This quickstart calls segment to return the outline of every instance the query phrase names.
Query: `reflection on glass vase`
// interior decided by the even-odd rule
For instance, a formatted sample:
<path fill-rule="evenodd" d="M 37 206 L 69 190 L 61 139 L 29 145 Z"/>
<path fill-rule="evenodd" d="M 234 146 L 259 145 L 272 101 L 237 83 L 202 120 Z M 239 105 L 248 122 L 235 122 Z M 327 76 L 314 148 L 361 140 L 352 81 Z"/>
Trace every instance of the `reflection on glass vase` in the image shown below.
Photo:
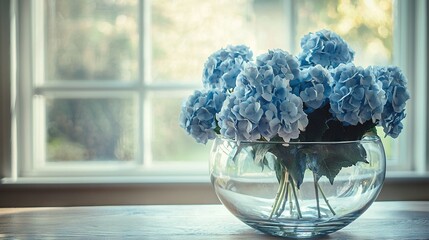
<path fill-rule="evenodd" d="M 302 238 L 328 234 L 336 231 L 346 226 L 357 218 L 369 207 L 379 194 L 385 178 L 385 155 L 383 146 L 378 136 L 369 136 L 359 141 L 307 143 L 299 142 L 294 143 L 274 142 L 239 142 L 218 138 L 214 141 L 210 159 L 211 180 L 219 199 L 228 210 L 246 224 L 265 233 L 278 236 Z"/>

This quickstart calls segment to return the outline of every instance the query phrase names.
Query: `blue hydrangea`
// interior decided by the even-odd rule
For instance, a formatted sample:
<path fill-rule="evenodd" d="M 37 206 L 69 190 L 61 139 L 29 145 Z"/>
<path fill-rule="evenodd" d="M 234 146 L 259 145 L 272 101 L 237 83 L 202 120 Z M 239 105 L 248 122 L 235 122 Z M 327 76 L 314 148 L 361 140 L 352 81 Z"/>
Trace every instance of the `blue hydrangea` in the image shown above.
<path fill-rule="evenodd" d="M 267 64 L 256 65 L 252 63 L 248 63 L 242 72 L 237 78 L 237 85 L 232 92 L 227 98 L 220 112 L 217 116 L 221 134 L 225 137 L 239 141 L 251 141 L 258 140 L 262 137 L 269 140 L 277 136 L 282 137 L 284 141 L 288 141 L 292 139 L 298 138 L 300 131 L 304 130 L 308 122 L 307 115 L 304 113 L 302 100 L 298 97 L 289 92 L 289 88 L 286 79 L 282 78 L 283 73 L 275 75 L 275 72 L 272 66 Z"/>
<path fill-rule="evenodd" d="M 234 89 L 234 94 L 240 98 L 246 98 L 252 96 L 258 97 L 264 93 L 263 81 L 263 77 L 259 72 L 258 66 L 252 62 L 246 63 L 242 72 L 237 76 L 236 85 Z M 273 76 L 272 73 L 272 68 L 266 70 L 269 75 L 269 76 Z M 271 70 L 271 74 L 268 73 Z"/>
<path fill-rule="evenodd" d="M 286 92 L 290 90 L 286 80 L 279 75 L 275 75 L 272 67 L 268 65 L 258 66 L 252 62 L 248 62 L 245 66 L 244 70 L 242 72 L 237 78 L 236 87 L 234 91 L 237 96 L 241 98 L 247 98 L 251 96 L 264 99 L 266 101 L 274 101 L 278 98 L 284 99 Z"/>
<path fill-rule="evenodd" d="M 383 89 L 386 93 L 387 100 L 387 104 L 392 105 L 394 112 L 400 112 L 404 110 L 406 105 L 406 101 L 411 97 L 407 89 L 407 80 L 400 69 L 394 66 L 386 67 L 382 67 L 376 66 L 378 67 L 373 67 L 373 72 L 377 80 L 381 81 Z"/>
<path fill-rule="evenodd" d="M 384 108 L 381 121 L 380 123 L 386 135 L 388 135 L 394 138 L 397 138 L 401 132 L 403 128 L 403 125 L 401 121 L 406 117 L 405 110 L 403 110 L 400 112 L 395 112 L 392 106 L 393 105 L 387 104 Z"/>
<path fill-rule="evenodd" d="M 278 135 L 279 132 L 281 132 L 282 124 L 278 113 L 279 111 L 277 107 L 274 103 L 266 103 L 263 108 L 264 109 L 264 113 L 259 122 L 258 126 L 258 130 L 263 137 L 268 141 Z"/>
<path fill-rule="evenodd" d="M 401 122 L 406 116 L 405 111 L 406 101 L 411 98 L 406 86 L 407 84 L 407 79 L 399 68 L 394 66 L 386 67 L 381 67 L 377 66 L 372 68 L 372 70 L 377 80 L 378 80 L 382 83 L 382 87 L 386 94 L 387 101 L 384 107 L 380 123 L 383 127 L 385 134 L 390 136 L 396 138 L 402 130 L 403 126 Z"/>
<path fill-rule="evenodd" d="M 227 92 L 229 90 L 235 88 L 236 78 L 243 68 L 243 64 L 252 60 L 253 53 L 247 46 L 241 45 L 236 46 L 230 46 L 221 49 L 212 54 L 205 63 L 203 73 L 203 84 L 206 89 L 217 89 L 223 92 Z"/>
<path fill-rule="evenodd" d="M 246 99 L 240 99 L 234 94 L 230 94 L 226 99 L 222 108 L 220 112 L 217 116 L 218 121 L 221 135 L 227 138 L 232 139 L 239 141 L 254 141 L 260 139 L 260 134 L 257 127 L 260 120 L 263 114 L 263 109 L 262 111 L 261 105 L 254 97 L 250 97 Z"/>
<path fill-rule="evenodd" d="M 362 124 L 370 120 L 375 123 L 380 120 L 384 105 L 386 102 L 385 92 L 382 88 L 382 83 L 376 79 L 371 69 L 364 69 L 361 67 L 357 67 L 352 64 L 342 64 L 337 68 L 335 69 L 333 77 L 335 85 L 329 99 L 330 99 L 331 111 L 335 117 L 346 125 L 357 125 L 358 123 Z"/>
<path fill-rule="evenodd" d="M 300 78 L 292 81 L 290 83 L 293 93 L 301 98 L 304 103 L 306 113 L 310 113 L 317 109 L 322 107 L 326 105 L 328 101 L 332 89 L 333 79 L 330 72 L 324 68 L 320 65 L 316 65 L 316 66 L 303 69 L 301 73 Z"/>
<path fill-rule="evenodd" d="M 218 112 L 220 112 L 221 108 L 226 97 L 226 94 L 218 90 L 199 91 L 197 90 L 185 101 L 183 102 L 180 115 L 180 126 L 186 130 L 188 134 L 195 138 L 197 142 L 206 144 L 209 139 L 213 139 L 217 136 L 215 130 L 217 126 L 215 117 Z"/>
<path fill-rule="evenodd" d="M 328 30 L 322 30 L 317 32 L 308 34 L 304 36 L 301 40 L 301 44 L 302 52 L 298 56 L 300 63 L 301 67 L 315 66 L 315 65 L 319 64 L 327 68 L 335 68 L 341 64 L 345 64 L 353 62 L 354 57 L 354 52 L 349 46 L 340 36 L 333 32 Z"/>
<path fill-rule="evenodd" d="M 271 50 L 252 61 L 253 52 L 245 45 L 229 46 L 213 53 L 205 63 L 203 73 L 204 90 L 195 92 L 183 103 L 180 118 L 180 125 L 200 143 L 205 143 L 219 134 L 224 137 L 238 141 L 275 140 L 282 139 L 286 142 L 299 138 L 301 133 L 307 128 L 314 129 L 328 121 L 335 120 L 348 127 L 338 129 L 358 135 L 350 138 L 360 138 L 360 133 L 378 125 L 383 126 L 385 134 L 396 138 L 403 129 L 402 121 L 405 117 L 405 105 L 410 96 L 406 86 L 407 80 L 398 67 L 371 67 L 364 69 L 353 64 L 354 52 L 346 42 L 337 34 L 328 30 L 322 30 L 304 36 L 301 40 L 302 52 L 296 57 L 280 49 Z M 328 139 L 337 133 L 336 129 L 327 129 L 331 132 L 326 132 L 306 133 L 300 140 Z M 308 114 L 313 122 L 307 127 L 309 121 Z M 313 114 L 321 114 L 320 117 Z"/>
<path fill-rule="evenodd" d="M 308 125 L 308 120 L 307 116 L 303 110 L 303 104 L 302 99 L 291 93 L 289 93 L 285 99 L 281 102 L 278 107 L 279 112 L 279 117 L 281 124 L 280 131 L 279 129 L 278 134 L 284 141 L 288 142 L 291 139 L 295 139 L 299 137 L 300 131 L 304 131 L 306 126 Z"/>
<path fill-rule="evenodd" d="M 278 76 L 288 81 L 298 78 L 300 73 L 299 64 L 297 58 L 287 52 L 280 49 L 273 50 L 269 50 L 268 53 L 263 54 L 257 57 L 257 66 L 271 66 L 274 76 Z"/>

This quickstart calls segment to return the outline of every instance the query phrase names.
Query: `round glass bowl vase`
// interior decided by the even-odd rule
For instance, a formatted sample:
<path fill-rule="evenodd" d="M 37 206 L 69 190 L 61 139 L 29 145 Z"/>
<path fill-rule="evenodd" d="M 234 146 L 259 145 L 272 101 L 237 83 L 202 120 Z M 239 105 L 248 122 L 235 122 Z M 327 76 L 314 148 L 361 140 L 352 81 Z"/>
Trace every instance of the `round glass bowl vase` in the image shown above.
<path fill-rule="evenodd" d="M 210 158 L 210 168 L 211 180 L 218 198 L 229 211 L 243 222 L 256 229 L 271 235 L 296 238 L 305 238 L 332 233 L 346 226 L 356 219 L 369 207 L 379 194 L 385 178 L 386 161 L 384 149 L 379 136 L 370 136 L 358 141 L 338 142 L 297 142 L 293 143 L 275 142 L 240 142 L 219 138 L 214 141 Z"/>

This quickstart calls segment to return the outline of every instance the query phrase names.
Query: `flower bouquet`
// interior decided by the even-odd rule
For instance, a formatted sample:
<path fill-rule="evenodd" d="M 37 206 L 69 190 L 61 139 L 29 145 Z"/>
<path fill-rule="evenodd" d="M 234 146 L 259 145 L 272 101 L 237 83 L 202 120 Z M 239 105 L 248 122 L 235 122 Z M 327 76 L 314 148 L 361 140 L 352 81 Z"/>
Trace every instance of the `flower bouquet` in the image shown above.
<path fill-rule="evenodd" d="M 302 50 L 297 57 L 279 49 L 271 50 L 253 59 L 252 51 L 247 46 L 229 46 L 213 53 L 204 65 L 203 76 L 204 89 L 195 91 L 183 104 L 179 123 L 197 142 L 206 144 L 208 140 L 217 138 L 232 141 L 232 149 L 229 159 L 235 163 L 245 151 L 252 156 L 252 160 L 260 166 L 262 171 L 266 168 L 274 169 L 278 186 L 267 220 L 281 217 L 288 201 L 295 213 L 290 215 L 300 219 L 305 218 L 297 197 L 297 191 L 303 183 L 306 171 L 312 172 L 316 201 L 317 218 L 336 216 L 335 212 L 318 181 L 324 177 L 333 185 L 336 177 L 341 170 L 358 164 L 369 165 L 368 151 L 360 140 L 377 135 L 376 126 L 382 126 L 385 136 L 398 137 L 403 127 L 402 121 L 405 117 L 405 105 L 410 96 L 406 86 L 407 80 L 399 68 L 394 66 L 372 66 L 365 68 L 354 65 L 353 61 L 355 53 L 345 41 L 336 33 L 326 30 L 304 35 L 301 41 Z M 355 143 L 333 148 L 328 144 L 295 144 L 299 143 L 331 143 L 334 142 Z M 319 197 L 328 209 L 328 213 L 321 211 Z"/>

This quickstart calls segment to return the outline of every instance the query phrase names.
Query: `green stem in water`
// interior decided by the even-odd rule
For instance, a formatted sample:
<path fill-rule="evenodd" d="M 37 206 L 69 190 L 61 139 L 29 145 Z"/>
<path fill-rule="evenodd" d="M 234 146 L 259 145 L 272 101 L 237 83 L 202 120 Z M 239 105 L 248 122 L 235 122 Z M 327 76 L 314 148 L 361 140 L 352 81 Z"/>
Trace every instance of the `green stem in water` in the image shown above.
<path fill-rule="evenodd" d="M 292 191 L 289 191 L 289 197 L 288 195 L 289 201 L 289 206 L 290 216 L 294 215 L 293 214 L 293 208 L 292 195 Z M 290 183 L 290 187 L 292 188 L 293 187 Z"/>
<path fill-rule="evenodd" d="M 278 189 L 276 196 L 271 213 L 269 219 L 271 219 L 276 212 L 277 217 L 278 215 L 278 211 L 282 202 L 283 200 L 284 202 L 284 193 L 286 180 L 285 175 L 287 174 L 285 171 L 285 173 L 281 175 L 279 188 Z"/>
<path fill-rule="evenodd" d="M 320 183 L 317 183 L 318 189 L 319 189 L 321 194 L 324 199 L 324 200 L 326 203 L 328 207 L 334 216 L 335 215 L 336 215 L 335 211 L 333 209 L 329 203 L 329 202 L 326 197 L 320 185 L 318 184 Z"/>
<path fill-rule="evenodd" d="M 291 186 L 293 191 L 293 196 L 294 194 L 295 201 L 297 208 L 298 214 L 298 218 L 302 218 L 302 214 L 301 212 L 299 203 L 297 195 L 295 188 L 295 184 L 293 178 L 289 176 L 289 181 L 291 182 Z"/>
<path fill-rule="evenodd" d="M 289 189 L 290 184 L 291 183 L 287 182 L 286 187 L 286 191 L 284 195 L 284 200 L 282 202 L 282 206 L 277 214 L 278 216 L 282 214 L 284 212 L 286 203 L 288 199 Z"/>
<path fill-rule="evenodd" d="M 321 218 L 320 207 L 319 199 L 318 188 L 319 185 L 318 184 L 316 175 L 313 171 L 314 184 L 315 192 L 317 207 L 318 214 L 318 218 Z"/>

